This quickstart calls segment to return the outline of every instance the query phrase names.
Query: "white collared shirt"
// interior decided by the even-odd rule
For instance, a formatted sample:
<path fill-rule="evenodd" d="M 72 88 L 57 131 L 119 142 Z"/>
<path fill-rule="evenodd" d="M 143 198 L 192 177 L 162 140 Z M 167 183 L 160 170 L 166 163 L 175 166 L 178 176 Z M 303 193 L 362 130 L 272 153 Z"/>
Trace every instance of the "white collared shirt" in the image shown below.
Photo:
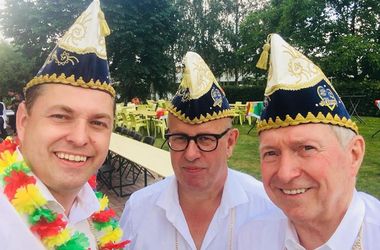
<path fill-rule="evenodd" d="M 353 245 L 357 238 L 361 227 L 363 231 L 362 245 L 365 250 L 379 249 L 380 243 L 380 201 L 373 197 L 367 194 L 355 191 L 352 200 L 348 209 L 337 229 L 327 242 L 315 249 L 318 250 L 351 250 Z M 258 218 L 253 220 L 242 227 L 239 232 L 237 248 L 239 250 L 251 249 L 280 250 L 286 249 L 291 250 L 306 250 L 300 244 L 294 226 L 288 220 L 284 214 L 278 209 Z"/>
<path fill-rule="evenodd" d="M 30 231 L 26 216 L 24 217 L 20 216 L 4 194 L 2 186 L 0 189 L 0 206 L 1 210 L 0 215 L 0 250 L 16 250 L 21 249 L 36 250 L 45 249 L 40 240 Z M 99 203 L 93 191 L 88 183 L 86 183 L 78 194 L 74 203 L 70 211 L 69 217 L 64 216 L 64 220 L 68 221 L 68 226 L 75 231 L 83 232 L 89 239 L 91 249 L 96 249 L 96 241 L 89 224 L 87 220 L 91 215 L 99 209 Z M 56 200 L 44 184 L 36 177 L 37 182 L 36 184 L 47 201 L 47 207 L 55 212 L 64 214 L 64 208 Z"/>
<path fill-rule="evenodd" d="M 145 250 L 168 249 L 176 249 L 176 241 L 178 244 L 178 249 L 183 250 L 195 250 L 196 248 L 179 203 L 177 182 L 176 178 L 173 176 L 140 190 L 134 193 L 128 201 L 121 217 L 120 223 L 124 231 L 124 237 L 132 241 L 127 247 L 127 249 Z M 229 243 L 234 244 L 236 230 L 244 223 L 274 206 L 269 200 L 265 193 L 261 182 L 248 175 L 229 169 L 227 179 L 224 188 L 221 203 L 214 215 L 202 243 L 201 250 L 221 250 L 228 249 Z M 231 221 L 232 211 L 235 211 L 234 223 L 233 227 L 228 227 Z"/>

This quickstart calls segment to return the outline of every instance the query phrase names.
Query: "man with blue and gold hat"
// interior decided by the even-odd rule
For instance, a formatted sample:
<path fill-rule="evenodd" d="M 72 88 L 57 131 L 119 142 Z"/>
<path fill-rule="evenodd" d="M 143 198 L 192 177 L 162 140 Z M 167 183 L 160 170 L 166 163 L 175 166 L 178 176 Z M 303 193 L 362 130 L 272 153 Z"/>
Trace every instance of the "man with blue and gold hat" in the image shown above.
<path fill-rule="evenodd" d="M 260 58 L 258 66 L 266 68 L 266 55 L 270 52 L 268 82 L 265 92 L 264 109 L 257 127 L 260 143 L 259 149 L 263 184 L 269 197 L 281 210 L 274 210 L 255 219 L 245 225 L 239 233 L 237 244 L 238 249 L 285 249 L 292 250 L 315 249 L 378 249 L 380 233 L 380 202 L 376 198 L 355 189 L 356 178 L 364 156 L 365 144 L 363 137 L 358 134 L 358 128 L 352 120 L 338 94 L 321 70 L 307 58 L 276 34 L 268 36 L 268 43 L 264 48 L 264 56 Z"/>
<path fill-rule="evenodd" d="M 0 249 L 75 249 L 79 250 L 98 249 L 122 249 L 128 242 L 119 242 L 123 233 L 114 217 L 114 213 L 108 206 L 108 199 L 100 193 L 93 193 L 91 178 L 102 164 L 107 154 L 114 117 L 114 102 L 115 92 L 110 83 L 104 37 L 110 33 L 98 0 L 94 0 L 59 41 L 38 73 L 25 87 L 25 101 L 18 106 L 17 123 L 18 138 L 7 138 L 0 146 Z"/>
<path fill-rule="evenodd" d="M 232 127 L 232 119 L 233 113 L 224 92 L 207 65 L 199 55 L 193 52 L 188 52 L 184 58 L 184 69 L 182 81 L 169 107 L 167 142 L 170 149 L 171 160 L 175 175 L 134 193 L 128 201 L 121 218 L 121 225 L 132 242 L 128 249 L 142 249 L 146 250 L 163 249 L 195 250 L 200 249 L 232 249 L 236 238 L 235 233 L 243 223 L 273 207 L 266 195 L 260 182 L 248 175 L 229 169 L 227 162 L 232 153 L 239 134 L 238 130 Z"/>

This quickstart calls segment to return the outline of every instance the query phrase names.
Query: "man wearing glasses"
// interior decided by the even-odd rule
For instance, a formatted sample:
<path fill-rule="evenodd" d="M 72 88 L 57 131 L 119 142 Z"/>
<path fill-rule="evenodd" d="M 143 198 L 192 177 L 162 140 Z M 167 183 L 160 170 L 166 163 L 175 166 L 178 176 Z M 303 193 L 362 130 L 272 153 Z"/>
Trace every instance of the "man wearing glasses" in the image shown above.
<path fill-rule="evenodd" d="M 126 230 L 126 234 L 132 241 L 128 249 L 142 249 L 146 250 L 155 249 L 213 249 L 217 250 L 232 249 L 236 231 L 243 223 L 273 207 L 265 194 L 261 183 L 252 177 L 228 168 L 227 162 L 232 153 L 240 131 L 232 127 L 232 120 L 233 112 L 230 108 L 224 93 L 209 68 L 198 54 L 189 51 L 184 58 L 185 66 L 181 83 L 177 92 L 173 99 L 169 109 L 167 141 L 170 149 L 171 159 L 175 175 L 134 193 L 128 201 L 124 210 L 121 220 L 122 227 Z"/>

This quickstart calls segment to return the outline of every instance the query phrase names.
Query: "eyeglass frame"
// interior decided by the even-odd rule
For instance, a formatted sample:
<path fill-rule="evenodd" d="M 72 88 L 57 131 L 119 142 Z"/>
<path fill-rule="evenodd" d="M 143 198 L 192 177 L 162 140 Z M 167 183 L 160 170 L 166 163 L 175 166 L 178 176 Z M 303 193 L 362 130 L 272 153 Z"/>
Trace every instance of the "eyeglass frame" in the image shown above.
<path fill-rule="evenodd" d="M 175 134 L 166 133 L 164 136 L 168 145 L 168 147 L 172 150 L 176 152 L 181 152 L 185 151 L 188 147 L 190 143 L 191 140 L 193 140 L 199 150 L 203 152 L 211 152 L 216 150 L 219 144 L 219 139 L 221 139 L 225 134 L 226 136 L 227 132 L 234 128 L 230 127 L 226 129 L 226 130 L 219 134 L 207 133 L 203 133 L 197 134 L 193 136 L 190 136 L 184 133 L 173 133 Z M 216 141 L 216 143 L 215 147 L 211 150 L 203 150 L 198 144 L 197 139 L 203 136 L 210 136 L 215 137 Z M 169 138 L 172 136 L 182 136 L 186 138 L 187 142 L 186 146 L 181 150 L 176 150 L 171 147 L 169 142 Z"/>

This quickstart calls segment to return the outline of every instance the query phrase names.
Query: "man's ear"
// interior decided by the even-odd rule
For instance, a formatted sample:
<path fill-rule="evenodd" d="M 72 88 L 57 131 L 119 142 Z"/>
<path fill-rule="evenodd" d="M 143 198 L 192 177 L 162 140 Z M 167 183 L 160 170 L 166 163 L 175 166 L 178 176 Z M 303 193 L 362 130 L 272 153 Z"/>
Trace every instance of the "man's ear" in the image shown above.
<path fill-rule="evenodd" d="M 26 108 L 25 101 L 21 102 L 23 103 L 20 103 L 17 110 L 16 119 L 17 136 L 20 140 L 22 142 L 24 138 L 25 132 L 25 128 L 27 124 L 28 117 L 28 113 Z"/>
<path fill-rule="evenodd" d="M 229 133 L 227 149 L 227 155 L 229 159 L 232 156 L 233 150 L 237 142 L 239 135 L 239 130 L 233 127 Z"/>
<path fill-rule="evenodd" d="M 365 143 L 364 138 L 360 135 L 356 135 L 351 141 L 348 148 L 350 157 L 351 169 L 351 173 L 353 176 L 357 176 L 359 170 L 363 160 L 365 152 Z"/>

